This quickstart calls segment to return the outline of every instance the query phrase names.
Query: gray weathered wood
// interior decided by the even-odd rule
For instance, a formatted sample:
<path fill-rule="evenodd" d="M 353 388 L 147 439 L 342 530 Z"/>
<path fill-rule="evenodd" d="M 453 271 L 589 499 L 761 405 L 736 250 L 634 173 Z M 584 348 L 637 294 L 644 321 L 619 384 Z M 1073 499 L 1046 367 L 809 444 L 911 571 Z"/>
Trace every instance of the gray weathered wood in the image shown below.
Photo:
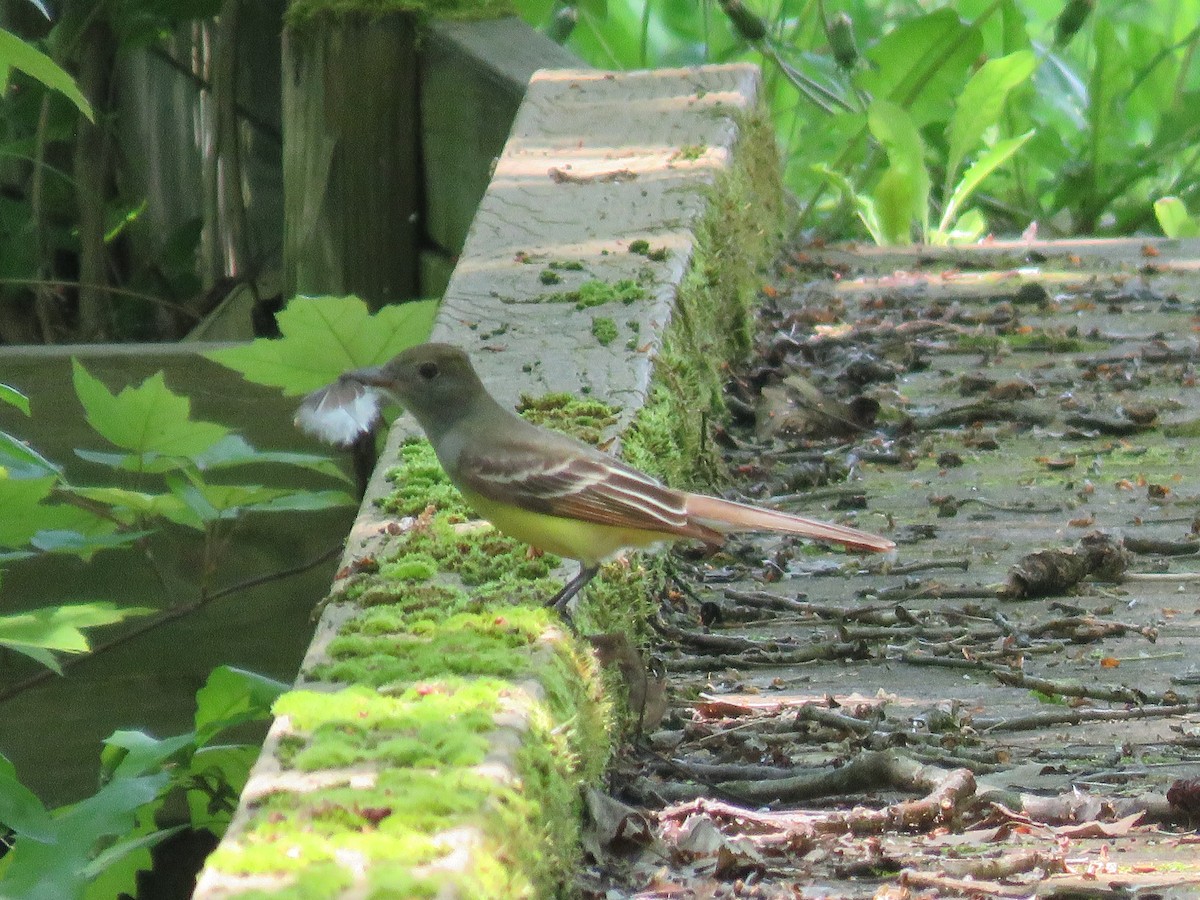
<path fill-rule="evenodd" d="M 581 68 L 581 61 L 518 18 L 478 21 L 437 21 L 430 24 L 421 44 L 420 67 L 421 129 L 426 199 L 426 231 L 432 243 L 454 255 L 460 252 L 478 204 L 487 187 L 495 159 L 500 155 L 527 85 L 536 70 L 546 68 Z"/>
<path fill-rule="evenodd" d="M 420 176 L 416 118 L 416 20 L 411 14 L 395 13 L 377 16 L 358 14 L 323 18 L 284 30 L 283 92 L 285 213 L 284 295 L 356 293 L 374 307 L 418 295 L 418 255 Z"/>

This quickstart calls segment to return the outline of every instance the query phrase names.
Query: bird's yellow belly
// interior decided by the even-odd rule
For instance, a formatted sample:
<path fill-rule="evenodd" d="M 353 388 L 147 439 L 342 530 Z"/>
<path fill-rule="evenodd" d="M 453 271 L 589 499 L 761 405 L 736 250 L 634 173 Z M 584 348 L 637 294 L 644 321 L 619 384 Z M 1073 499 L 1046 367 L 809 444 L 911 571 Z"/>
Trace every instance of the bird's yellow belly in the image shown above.
<path fill-rule="evenodd" d="M 501 532 L 544 551 L 592 565 L 596 564 L 612 556 L 622 548 L 647 546 L 671 537 L 659 532 L 594 523 L 542 514 L 506 505 L 480 496 L 471 492 L 463 491 L 464 500 L 481 516 L 489 521 Z"/>

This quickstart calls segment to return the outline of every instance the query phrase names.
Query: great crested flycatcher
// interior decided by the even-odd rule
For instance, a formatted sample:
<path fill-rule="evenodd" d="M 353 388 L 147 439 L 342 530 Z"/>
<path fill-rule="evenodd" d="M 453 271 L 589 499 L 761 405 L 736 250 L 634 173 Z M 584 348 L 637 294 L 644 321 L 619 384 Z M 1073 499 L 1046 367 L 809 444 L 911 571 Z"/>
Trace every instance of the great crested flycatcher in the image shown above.
<path fill-rule="evenodd" d="M 580 572 L 550 601 L 559 612 L 596 575 L 600 563 L 621 549 L 692 537 L 715 548 L 728 532 L 766 530 L 791 533 L 860 550 L 887 552 L 895 548 L 893 541 L 852 528 L 675 489 L 572 437 L 534 425 L 499 404 L 485 389 L 464 351 L 451 345 L 430 343 L 409 348 L 383 366 L 360 369 L 342 375 L 337 382 L 304 398 L 295 420 L 303 429 L 331 443 L 348 444 L 375 424 L 380 412 L 380 392 L 392 395 L 422 426 L 444 470 L 470 506 L 502 532 L 543 550 L 580 562 Z"/>

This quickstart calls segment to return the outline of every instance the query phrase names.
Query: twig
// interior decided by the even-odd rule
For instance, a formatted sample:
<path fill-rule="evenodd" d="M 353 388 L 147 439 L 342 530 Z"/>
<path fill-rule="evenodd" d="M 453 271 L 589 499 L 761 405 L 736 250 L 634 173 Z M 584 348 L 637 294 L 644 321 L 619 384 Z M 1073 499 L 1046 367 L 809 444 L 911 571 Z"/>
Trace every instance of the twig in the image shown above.
<path fill-rule="evenodd" d="M 1014 718 L 977 718 L 972 722 L 976 730 L 982 733 L 1032 730 L 1060 725 L 1075 725 L 1093 722 L 1111 722 L 1186 715 L 1190 713 L 1200 712 L 1200 702 L 1161 706 L 1140 706 L 1130 709 L 1117 709 L 1107 710 L 1085 709 L 1045 711 Z"/>
<path fill-rule="evenodd" d="M 870 658 L 870 652 L 859 644 L 835 644 L 798 650 L 774 652 L 759 651 L 745 654 L 727 654 L 667 660 L 667 669 L 674 672 L 709 671 L 717 669 L 772 665 L 794 665 L 825 660 L 860 659 Z"/>

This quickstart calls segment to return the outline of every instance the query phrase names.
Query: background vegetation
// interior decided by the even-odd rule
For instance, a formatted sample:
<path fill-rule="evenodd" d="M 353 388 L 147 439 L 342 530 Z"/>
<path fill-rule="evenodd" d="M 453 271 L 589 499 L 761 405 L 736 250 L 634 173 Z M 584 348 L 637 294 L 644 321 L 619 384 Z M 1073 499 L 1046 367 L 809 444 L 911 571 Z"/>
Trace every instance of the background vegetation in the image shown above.
<path fill-rule="evenodd" d="M 944 239 L 957 227 L 963 238 L 993 233 L 1015 235 L 1037 222 L 1041 237 L 1156 233 L 1153 201 L 1172 194 L 1195 208 L 1200 150 L 1200 68 L 1195 57 L 1200 34 L 1200 4 L 1194 0 L 1136 0 L 1098 5 L 1088 0 L 974 0 L 957 4 L 815 0 L 723 0 L 722 5 L 676 0 L 517 0 L 522 13 L 594 65 L 620 68 L 750 60 L 764 65 L 767 95 L 786 160 L 786 183 L 800 200 L 800 225 L 831 239 L 870 235 L 880 240 Z M 970 218 L 962 222 L 964 176 L 979 159 L 994 162 L 1004 157 L 978 189 Z"/>

